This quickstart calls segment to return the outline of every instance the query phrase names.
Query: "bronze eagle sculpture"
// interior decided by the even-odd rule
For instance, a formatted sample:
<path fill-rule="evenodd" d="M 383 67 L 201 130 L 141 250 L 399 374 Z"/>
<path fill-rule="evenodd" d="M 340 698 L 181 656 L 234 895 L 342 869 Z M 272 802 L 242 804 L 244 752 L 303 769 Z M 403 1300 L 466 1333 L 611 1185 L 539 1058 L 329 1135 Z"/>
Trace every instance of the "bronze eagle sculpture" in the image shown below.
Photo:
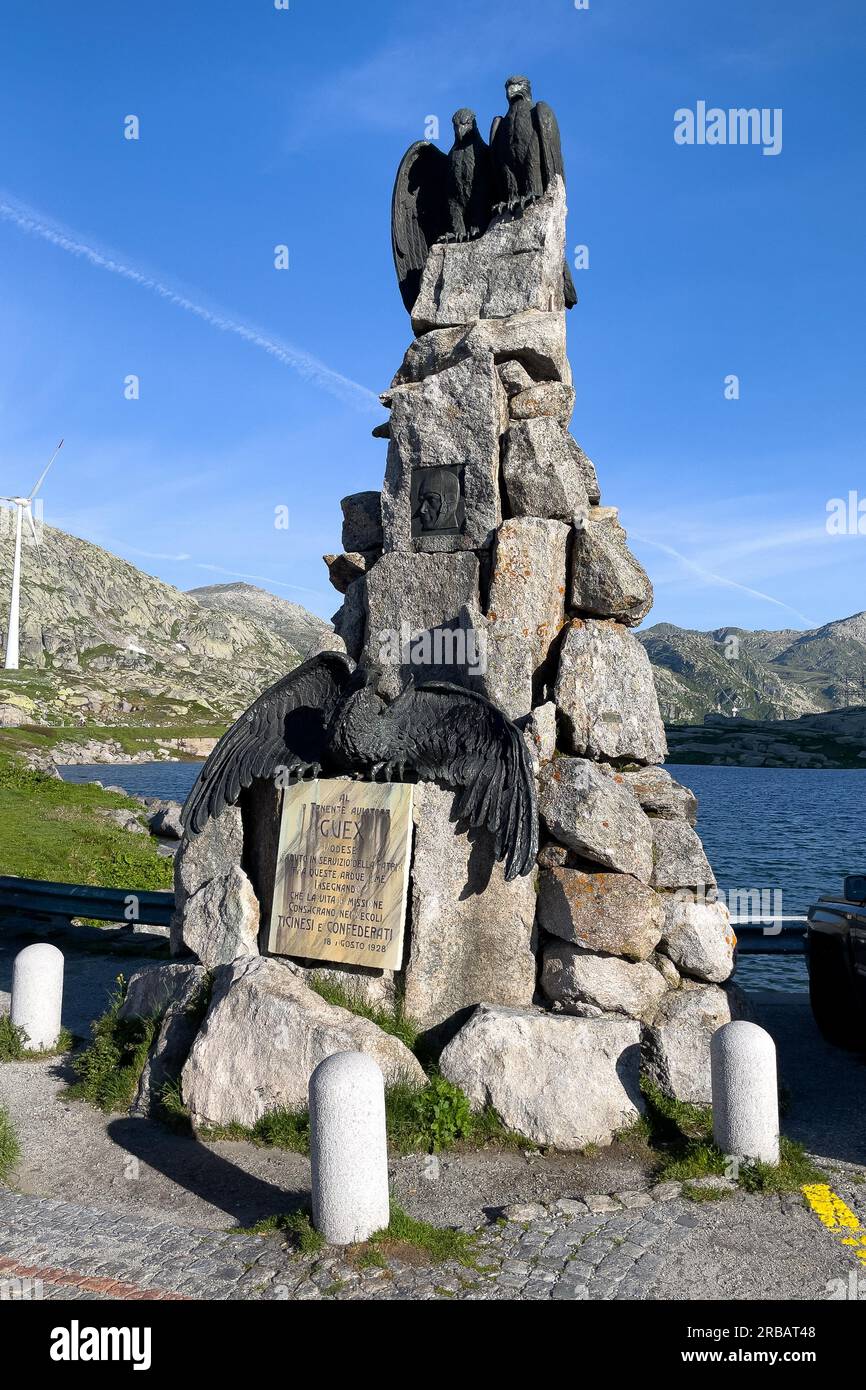
<path fill-rule="evenodd" d="M 453 116 L 454 144 L 447 155 L 430 141 L 418 141 L 409 147 L 398 168 L 392 200 L 392 247 L 399 284 L 405 306 L 410 312 L 417 297 L 429 249 L 436 241 L 462 241 L 478 238 L 490 223 L 493 197 L 493 176 L 491 152 L 477 128 L 475 112 L 463 107 Z"/>
<path fill-rule="evenodd" d="M 557 175 L 565 181 L 565 176 L 558 122 L 552 109 L 546 102 L 533 102 L 530 80 L 524 76 L 511 76 L 504 85 L 510 108 L 505 115 L 495 117 L 491 126 L 490 139 L 498 186 L 498 199 L 493 209 L 496 213 L 526 206 L 541 197 Z"/>
<path fill-rule="evenodd" d="M 434 681 L 408 686 L 389 704 L 375 690 L 378 668 L 359 668 L 343 653 L 324 652 L 308 660 L 266 690 L 226 732 L 208 758 L 184 805 L 182 818 L 186 833 L 193 836 L 258 778 L 280 778 L 282 785 L 319 774 L 364 776 L 371 779 L 437 781 L 457 789 L 452 820 L 491 832 L 496 859 L 504 860 L 506 880 L 527 874 L 533 868 L 538 848 L 538 824 L 534 781 L 529 753 L 520 730 L 485 696 L 450 683 Z"/>
<path fill-rule="evenodd" d="M 448 155 L 429 141 L 417 141 L 409 147 L 399 165 L 392 198 L 392 249 L 401 295 L 410 314 L 418 295 L 430 248 L 439 241 L 470 241 L 483 235 L 494 216 L 507 212 L 516 216 L 545 193 L 556 176 L 565 181 L 559 126 L 552 108 L 545 102 L 533 102 L 531 84 L 525 76 L 512 76 L 504 83 L 509 104 L 508 113 L 493 120 L 489 147 L 479 133 L 474 112 L 463 107 L 453 117 L 455 140 Z M 562 271 L 565 306 L 571 309 L 578 301 L 567 260 Z"/>
<path fill-rule="evenodd" d="M 495 117 L 491 127 L 490 144 L 497 183 L 497 200 L 493 209 L 494 214 L 525 208 L 543 196 L 556 176 L 565 183 L 565 173 L 558 122 L 552 108 L 545 102 L 534 102 L 529 78 L 518 74 L 506 80 L 505 89 L 509 104 L 508 113 Z M 565 306 L 570 309 L 578 302 L 567 258 L 563 266 L 563 290 Z"/>

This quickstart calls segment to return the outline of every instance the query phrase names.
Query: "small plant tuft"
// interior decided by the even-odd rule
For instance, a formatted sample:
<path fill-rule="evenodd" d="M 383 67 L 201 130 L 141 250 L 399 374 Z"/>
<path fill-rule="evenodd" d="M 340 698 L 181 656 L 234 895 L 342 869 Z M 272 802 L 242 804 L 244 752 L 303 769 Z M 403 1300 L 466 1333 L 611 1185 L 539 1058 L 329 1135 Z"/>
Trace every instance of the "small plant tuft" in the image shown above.
<path fill-rule="evenodd" d="M 684 1183 L 682 1190 L 682 1196 L 694 1203 L 709 1203 L 723 1200 L 733 1195 L 731 1189 L 722 1187 L 699 1187 L 692 1183 Z"/>
<path fill-rule="evenodd" d="M 0 1062 L 19 1061 L 25 1054 L 26 1036 L 24 1030 L 12 1023 L 11 1019 L 7 1014 L 0 1018 Z"/>
<path fill-rule="evenodd" d="M 74 1098 L 84 1099 L 106 1113 L 129 1110 L 158 1027 L 158 1019 L 122 1019 L 118 1016 L 126 994 L 127 983 L 122 975 L 117 977 L 116 988 L 106 1013 L 92 1024 L 93 1043 L 73 1061 L 72 1065 L 79 1080 L 70 1087 L 69 1094 Z"/>
<path fill-rule="evenodd" d="M 391 1143 L 400 1152 L 419 1150 L 437 1152 L 450 1147 L 458 1140 L 470 1138 L 474 1125 L 474 1118 L 467 1098 L 461 1090 L 439 1074 L 434 1073 L 425 1087 L 413 1090 L 409 1085 L 399 1084 L 389 1089 L 386 1099 L 386 1115 Z"/>
<path fill-rule="evenodd" d="M 0 1108 L 0 1182 L 7 1182 L 15 1168 L 20 1158 L 20 1146 L 9 1116 L 5 1109 Z"/>
<path fill-rule="evenodd" d="M 780 1142 L 780 1164 L 776 1167 L 758 1161 L 740 1167 L 739 1184 L 749 1192 L 791 1192 L 809 1184 L 826 1181 L 826 1175 L 808 1158 L 802 1145 L 782 1135 Z"/>
<path fill-rule="evenodd" d="M 280 1213 L 264 1218 L 250 1227 L 236 1227 L 231 1229 L 234 1234 L 259 1235 L 284 1234 L 289 1238 L 290 1244 L 300 1253 L 309 1255 L 319 1253 L 325 1246 L 325 1240 L 312 1224 L 310 1213 L 304 1209 L 288 1213 Z"/>
<path fill-rule="evenodd" d="M 473 1112 L 465 1093 L 434 1070 L 425 1087 L 416 1090 L 407 1084 L 396 1084 L 386 1091 L 386 1113 L 389 1143 L 396 1152 L 403 1154 L 414 1152 L 441 1152 L 461 1141 L 475 1145 L 496 1144 L 503 1147 L 528 1147 L 525 1139 L 508 1131 L 492 1108 L 487 1106 L 480 1114 Z"/>
<path fill-rule="evenodd" d="M 308 985 L 327 1002 L 333 1005 L 344 1008 L 355 1015 L 366 1019 L 374 1023 L 383 1031 L 399 1039 L 411 1051 L 415 1051 L 418 1041 L 418 1028 L 399 1008 L 392 1010 L 377 1009 L 358 1000 L 351 992 L 332 980 L 313 975 L 308 978 Z"/>
<path fill-rule="evenodd" d="M 452 1260 L 468 1268 L 477 1268 L 476 1253 L 477 1237 L 473 1234 L 449 1228 L 441 1228 L 411 1217 L 400 1207 L 392 1201 L 390 1209 L 390 1219 L 388 1227 L 374 1235 L 360 1247 L 356 1260 L 371 1249 L 377 1251 L 387 1258 L 388 1253 L 399 1255 L 404 1247 L 413 1247 L 422 1252 L 433 1264 Z"/>
<path fill-rule="evenodd" d="M 309 1112 L 305 1110 L 294 1111 L 287 1109 L 275 1109 L 264 1114 L 253 1128 L 252 1134 L 255 1141 L 261 1144 L 274 1146 L 304 1154 L 309 1153 L 310 1143 L 310 1125 Z"/>
<path fill-rule="evenodd" d="M 650 1142 L 659 1154 L 659 1166 L 654 1176 L 657 1181 L 679 1181 L 684 1183 L 683 1194 L 694 1201 L 713 1201 L 725 1194 L 725 1189 L 690 1187 L 694 1180 L 709 1176 L 726 1176 L 729 1172 L 731 1161 L 713 1142 L 712 1109 L 673 1100 L 644 1078 L 641 1087 L 647 1102 L 646 1120 Z M 740 1162 L 737 1177 L 739 1186 L 749 1192 L 793 1192 L 809 1182 L 822 1181 L 824 1176 L 806 1156 L 802 1146 L 783 1136 L 780 1143 L 780 1162 L 777 1167 L 759 1162 Z"/>
<path fill-rule="evenodd" d="M 75 1040 L 71 1032 L 63 1027 L 58 1036 L 57 1042 L 53 1048 L 37 1051 L 26 1047 L 27 1035 L 23 1029 L 13 1024 L 9 1016 L 5 1015 L 0 1018 L 0 1063 L 25 1060 L 32 1061 L 64 1054 L 72 1050 Z"/>
<path fill-rule="evenodd" d="M 234 1122 L 219 1126 L 206 1126 L 199 1129 L 199 1138 L 210 1141 L 245 1141 L 264 1146 L 272 1146 L 308 1155 L 310 1146 L 310 1123 L 308 1110 L 273 1109 L 267 1112 L 251 1127 Z"/>

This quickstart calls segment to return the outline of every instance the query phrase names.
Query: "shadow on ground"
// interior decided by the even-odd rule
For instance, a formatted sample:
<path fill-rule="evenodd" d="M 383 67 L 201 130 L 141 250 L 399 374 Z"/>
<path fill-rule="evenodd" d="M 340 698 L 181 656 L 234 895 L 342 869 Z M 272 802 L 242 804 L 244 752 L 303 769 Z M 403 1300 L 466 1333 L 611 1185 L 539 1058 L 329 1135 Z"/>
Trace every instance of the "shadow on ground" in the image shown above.
<path fill-rule="evenodd" d="M 175 1134 L 154 1122 L 141 1118 L 126 1117 L 112 1120 L 107 1124 L 107 1134 L 130 1158 L 156 1171 L 200 1200 L 225 1212 L 237 1225 L 247 1227 L 268 1216 L 298 1209 L 309 1204 L 309 1188 L 279 1186 L 247 1171 L 212 1148 L 188 1136 Z M 135 1180 L 135 1161 L 128 1164 L 130 1182 Z"/>

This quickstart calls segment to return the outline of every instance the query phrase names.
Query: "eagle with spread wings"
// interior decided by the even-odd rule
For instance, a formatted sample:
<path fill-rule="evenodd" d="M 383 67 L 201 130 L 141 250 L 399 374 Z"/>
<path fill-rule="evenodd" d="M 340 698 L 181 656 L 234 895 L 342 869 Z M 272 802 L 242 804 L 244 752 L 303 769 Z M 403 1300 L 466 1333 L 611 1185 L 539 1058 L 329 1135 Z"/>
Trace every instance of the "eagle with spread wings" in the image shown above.
<path fill-rule="evenodd" d="M 506 880 L 527 874 L 533 868 L 538 848 L 538 824 L 534 780 L 528 750 L 520 730 L 486 697 L 451 683 L 434 681 L 407 687 L 389 704 L 376 692 L 377 668 L 359 668 L 343 653 L 324 652 L 308 660 L 266 690 L 222 737 L 204 765 L 181 814 L 186 833 L 192 837 L 257 779 L 279 777 L 283 783 L 321 775 L 352 775 L 370 779 L 438 781 L 456 789 L 453 820 L 470 828 L 484 828 L 492 834 L 496 859 L 504 860 Z"/>

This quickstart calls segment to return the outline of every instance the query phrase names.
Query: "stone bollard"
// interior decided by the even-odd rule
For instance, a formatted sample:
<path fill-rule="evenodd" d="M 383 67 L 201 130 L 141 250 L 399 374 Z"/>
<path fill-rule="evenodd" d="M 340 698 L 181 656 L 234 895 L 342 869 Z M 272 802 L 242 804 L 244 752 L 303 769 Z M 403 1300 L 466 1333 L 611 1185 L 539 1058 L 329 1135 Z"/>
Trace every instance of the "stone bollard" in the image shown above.
<path fill-rule="evenodd" d="M 14 960 L 10 1015 L 11 1023 L 23 1029 L 26 1039 L 25 1047 L 33 1051 L 48 1051 L 56 1045 L 61 1029 L 61 1012 L 63 988 L 64 960 L 62 952 L 49 943 L 35 943 L 20 951 Z"/>
<path fill-rule="evenodd" d="M 344 1245 L 361 1241 L 387 1226 L 390 1218 L 383 1072 L 371 1057 L 361 1052 L 341 1052 L 324 1059 L 313 1072 L 309 1085 L 313 1218 L 314 1225 L 330 1244 Z"/>
<path fill-rule="evenodd" d="M 738 1020 L 728 1023 L 717 1030 L 711 1040 L 713 1128 L 715 1142 L 724 1153 L 745 1160 L 759 1160 L 775 1166 L 780 1160 L 776 1049 L 773 1040 L 765 1030 L 750 1022 Z"/>

